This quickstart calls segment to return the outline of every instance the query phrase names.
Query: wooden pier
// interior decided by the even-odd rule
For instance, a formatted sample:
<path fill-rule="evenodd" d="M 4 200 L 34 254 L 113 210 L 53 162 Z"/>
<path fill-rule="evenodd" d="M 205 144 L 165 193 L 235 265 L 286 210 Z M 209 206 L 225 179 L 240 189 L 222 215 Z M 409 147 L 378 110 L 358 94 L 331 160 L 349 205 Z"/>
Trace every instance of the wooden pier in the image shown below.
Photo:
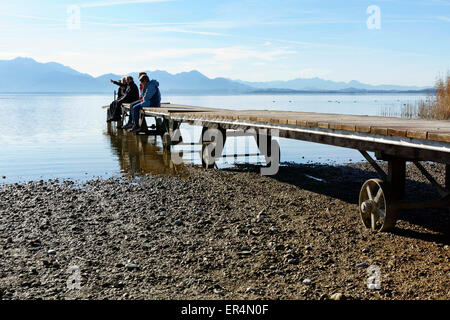
<path fill-rule="evenodd" d="M 267 110 L 234 110 L 178 105 L 166 103 L 159 108 L 146 108 L 141 112 L 140 123 L 146 129 L 146 117 L 156 118 L 157 130 L 145 130 L 149 134 L 162 135 L 164 148 L 169 149 L 173 145 L 183 143 L 175 135 L 182 122 L 204 127 L 200 143 L 204 149 L 215 141 L 205 141 L 203 134 L 210 128 L 217 129 L 223 136 L 224 141 L 237 130 L 254 136 L 261 153 L 270 159 L 275 141 L 271 141 L 273 132 L 280 137 L 355 149 L 360 151 L 378 173 L 381 179 L 370 179 L 363 185 L 359 197 L 359 210 L 363 224 L 374 231 L 385 231 L 394 227 L 399 209 L 438 207 L 450 207 L 450 121 L 437 121 L 373 116 Z M 405 190 L 405 166 L 408 161 L 412 162 L 437 189 L 442 199 L 416 203 L 406 202 L 404 198 Z M 444 186 L 439 185 L 420 163 L 420 161 L 428 161 L 446 164 L 446 181 Z M 388 172 L 384 172 L 378 164 L 367 152 L 374 152 L 377 159 L 388 161 Z M 215 159 L 222 156 L 223 145 L 212 154 Z M 128 114 L 129 105 L 123 105 L 123 119 Z M 210 162 L 202 161 L 205 167 L 211 166 Z"/>

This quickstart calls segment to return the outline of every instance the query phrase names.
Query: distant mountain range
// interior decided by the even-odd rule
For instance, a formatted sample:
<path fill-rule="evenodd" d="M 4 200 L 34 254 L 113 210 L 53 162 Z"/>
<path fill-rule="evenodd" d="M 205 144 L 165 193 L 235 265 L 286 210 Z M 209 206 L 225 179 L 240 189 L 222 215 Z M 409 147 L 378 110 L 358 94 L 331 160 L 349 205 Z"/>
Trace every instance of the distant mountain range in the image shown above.
<path fill-rule="evenodd" d="M 282 89 L 297 91 L 356 91 L 364 90 L 375 91 L 410 91 L 423 90 L 428 88 L 412 86 L 386 85 L 373 85 L 365 84 L 355 80 L 347 82 L 336 82 L 315 77 L 306 79 L 302 78 L 286 81 L 255 82 L 248 82 L 237 80 L 236 81 L 254 88 L 265 90 Z"/>
<path fill-rule="evenodd" d="M 356 81 L 344 82 L 336 82 L 319 78 L 303 79 L 296 79 L 288 81 L 250 82 L 220 78 L 211 79 L 197 71 L 184 72 L 176 74 L 171 74 L 165 71 L 148 71 L 150 78 L 159 80 L 162 93 L 169 94 L 245 94 L 254 93 L 258 94 L 275 93 L 333 92 L 342 93 L 377 92 L 393 92 L 426 91 L 431 89 L 412 86 L 381 85 L 373 86 Z M 0 92 L 6 93 L 11 92 L 17 93 L 24 92 L 49 92 L 56 93 L 60 92 L 75 93 L 96 93 L 111 92 L 118 87 L 109 83 L 110 79 L 119 80 L 123 75 L 107 74 L 97 77 L 81 73 L 69 67 L 54 62 L 46 63 L 40 63 L 30 58 L 20 57 L 12 60 L 0 60 Z M 130 73 L 136 80 L 137 72 Z"/>

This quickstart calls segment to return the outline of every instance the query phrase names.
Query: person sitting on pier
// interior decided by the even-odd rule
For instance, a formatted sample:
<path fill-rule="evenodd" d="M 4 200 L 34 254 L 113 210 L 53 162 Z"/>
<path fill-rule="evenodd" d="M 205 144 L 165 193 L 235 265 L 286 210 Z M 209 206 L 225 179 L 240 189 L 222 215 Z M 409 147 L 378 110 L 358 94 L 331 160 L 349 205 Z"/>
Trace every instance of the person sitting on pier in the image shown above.
<path fill-rule="evenodd" d="M 143 86 L 141 82 L 140 87 L 140 93 L 139 100 L 143 101 L 142 100 L 143 90 Z M 147 73 L 145 72 L 140 72 L 138 75 L 138 79 L 140 79 L 143 75 L 147 75 Z"/>
<path fill-rule="evenodd" d="M 144 107 L 159 108 L 161 103 L 161 96 L 159 88 L 159 82 L 155 80 L 150 81 L 148 75 L 142 75 L 139 79 L 143 87 L 143 102 L 139 101 L 134 103 L 130 106 L 130 118 L 129 116 L 130 123 L 125 126 L 124 129 L 131 128 L 129 131 L 133 133 L 138 133 L 141 129 L 139 123 L 139 118 L 140 112 Z"/>
<path fill-rule="evenodd" d="M 127 85 L 126 89 L 121 96 L 121 97 L 111 103 L 109 110 L 108 122 L 113 121 L 119 121 L 121 118 L 122 109 L 121 107 L 123 103 L 131 103 L 135 102 L 139 100 L 139 91 L 136 84 L 134 82 L 133 77 L 129 76 L 125 78 Z"/>
<path fill-rule="evenodd" d="M 133 77 L 128 75 L 127 80 L 127 88 L 123 96 L 120 100 L 120 102 L 125 103 L 131 103 L 135 102 L 139 100 L 139 90 L 137 86 L 134 81 Z"/>
<path fill-rule="evenodd" d="M 118 92 L 117 99 L 120 99 L 123 95 L 124 94 L 127 87 L 127 77 L 125 76 L 119 81 L 115 81 L 111 79 L 110 82 L 118 86 L 119 86 Z"/>
<path fill-rule="evenodd" d="M 128 119 L 128 120 L 127 124 L 122 128 L 127 129 L 132 128 L 133 124 L 131 120 L 131 114 Z M 142 102 L 143 100 L 142 95 L 143 97 L 143 85 L 144 84 L 140 83 L 139 92 L 140 92 L 139 97 L 139 101 Z M 145 72 L 139 72 L 138 77 L 138 79 L 142 79 L 140 78 L 145 75 L 147 76 L 147 73 Z M 130 106 L 130 110 L 131 112 L 131 107 L 133 106 Z"/>

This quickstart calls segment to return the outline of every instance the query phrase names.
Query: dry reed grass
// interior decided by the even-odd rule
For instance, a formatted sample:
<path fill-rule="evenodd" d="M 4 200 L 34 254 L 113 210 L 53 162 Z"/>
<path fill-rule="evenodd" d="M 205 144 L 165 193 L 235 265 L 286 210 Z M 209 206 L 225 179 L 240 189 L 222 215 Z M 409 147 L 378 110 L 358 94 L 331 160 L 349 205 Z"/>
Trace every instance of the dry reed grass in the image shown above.
<path fill-rule="evenodd" d="M 435 87 L 436 91 L 434 95 L 429 95 L 425 101 L 418 102 L 414 105 L 408 105 L 404 106 L 405 112 L 409 114 L 414 113 L 420 118 L 428 119 L 443 120 L 450 120 L 450 73 L 445 77 L 440 77 L 436 82 Z"/>

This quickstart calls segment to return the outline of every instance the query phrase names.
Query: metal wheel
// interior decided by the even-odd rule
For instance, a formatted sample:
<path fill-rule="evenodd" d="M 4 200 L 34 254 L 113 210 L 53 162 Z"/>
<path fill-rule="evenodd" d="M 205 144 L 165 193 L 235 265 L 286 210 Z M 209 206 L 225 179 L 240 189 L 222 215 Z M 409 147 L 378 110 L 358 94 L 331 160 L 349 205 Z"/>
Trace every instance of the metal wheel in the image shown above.
<path fill-rule="evenodd" d="M 359 199 L 359 210 L 362 221 L 365 226 L 375 232 L 382 231 L 386 231 L 394 227 L 397 219 L 397 208 L 393 204 L 390 187 L 380 179 L 370 179 L 364 183 L 361 189 Z"/>

